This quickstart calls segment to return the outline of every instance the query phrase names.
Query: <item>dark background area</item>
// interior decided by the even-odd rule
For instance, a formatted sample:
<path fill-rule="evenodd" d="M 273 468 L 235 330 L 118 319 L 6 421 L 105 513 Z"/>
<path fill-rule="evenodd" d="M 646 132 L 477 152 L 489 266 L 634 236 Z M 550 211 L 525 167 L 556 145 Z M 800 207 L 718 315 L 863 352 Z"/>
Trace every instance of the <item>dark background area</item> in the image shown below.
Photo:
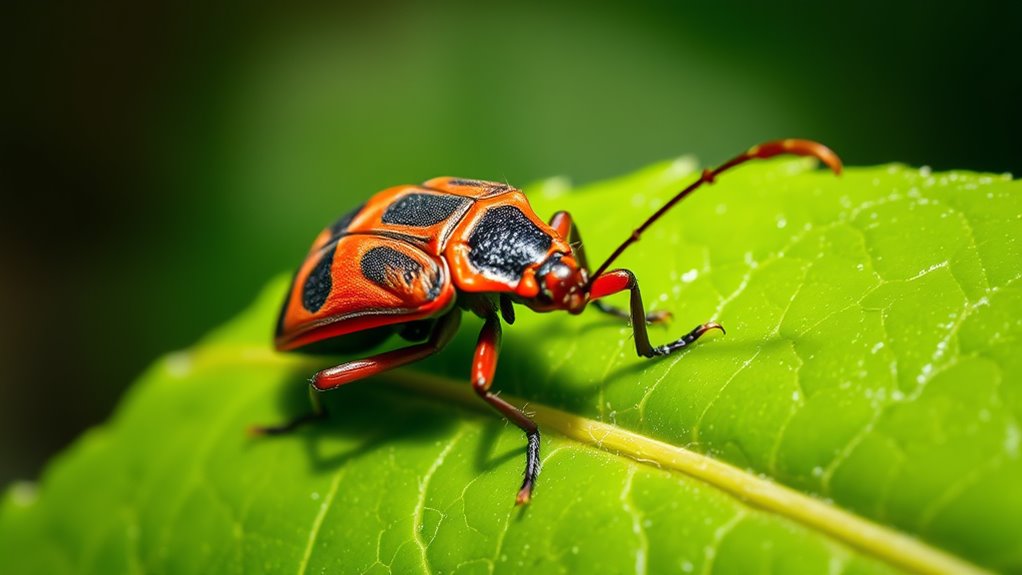
<path fill-rule="evenodd" d="M 711 164 L 764 139 L 793 136 L 820 139 L 856 166 L 894 161 L 943 168 L 1022 173 L 1018 27 L 1020 11 L 1014 4 L 854 3 L 653 3 L 521 2 L 501 7 L 459 2 L 381 2 L 366 6 L 290 5 L 130 3 L 121 0 L 102 4 L 42 2 L 4 8 L 3 197 L 0 261 L 0 483 L 37 476 L 44 461 L 89 426 L 105 420 L 132 379 L 160 354 L 186 346 L 243 308 L 270 277 L 296 266 L 317 230 L 361 199 L 386 186 L 450 174 L 521 184 L 559 174 L 579 184 L 627 172 L 654 161 L 690 153 Z"/>

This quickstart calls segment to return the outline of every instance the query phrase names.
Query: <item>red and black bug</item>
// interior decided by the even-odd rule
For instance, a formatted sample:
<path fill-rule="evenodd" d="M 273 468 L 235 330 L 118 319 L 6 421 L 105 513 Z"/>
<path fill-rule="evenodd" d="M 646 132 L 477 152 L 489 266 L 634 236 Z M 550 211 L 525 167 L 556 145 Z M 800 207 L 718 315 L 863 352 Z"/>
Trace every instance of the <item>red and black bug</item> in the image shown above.
<path fill-rule="evenodd" d="M 534 213 L 522 192 L 505 184 L 445 177 L 432 179 L 419 186 L 405 185 L 383 190 L 321 232 L 298 271 L 280 313 L 274 341 L 278 350 L 323 351 L 355 353 L 367 351 L 395 333 L 418 344 L 349 362 L 315 373 L 312 380 L 313 411 L 280 426 L 254 428 L 257 433 L 278 434 L 327 415 L 315 391 L 325 391 L 419 360 L 439 351 L 455 336 L 463 309 L 484 319 L 471 367 L 471 384 L 479 396 L 525 432 L 527 441 L 525 477 L 516 499 L 518 505 L 529 501 L 539 470 L 540 430 L 526 414 L 491 391 L 501 339 L 501 319 L 510 325 L 514 320 L 514 303 L 541 312 L 560 310 L 579 315 L 591 301 L 599 311 L 631 320 L 637 355 L 649 358 L 667 355 L 691 344 L 710 329 L 724 329 L 715 322 L 701 324 L 682 337 L 658 347 L 650 344 L 646 323 L 666 320 L 667 314 L 646 314 L 635 275 L 627 269 L 607 269 L 655 221 L 699 186 L 710 183 L 722 172 L 752 159 L 765 159 L 781 154 L 815 156 L 838 174 L 842 163 L 830 149 L 816 142 L 790 139 L 763 143 L 709 171 L 677 194 L 633 232 L 595 271 L 591 273 L 578 229 L 567 212 L 557 212 L 546 224 Z M 598 300 L 626 290 L 630 292 L 630 309 L 618 309 Z"/>

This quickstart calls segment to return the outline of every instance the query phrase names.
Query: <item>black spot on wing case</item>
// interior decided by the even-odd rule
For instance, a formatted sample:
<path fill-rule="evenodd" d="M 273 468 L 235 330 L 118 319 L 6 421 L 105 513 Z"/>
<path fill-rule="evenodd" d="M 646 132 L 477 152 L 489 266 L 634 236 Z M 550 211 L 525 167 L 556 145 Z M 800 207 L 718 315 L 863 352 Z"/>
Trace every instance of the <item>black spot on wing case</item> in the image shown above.
<path fill-rule="evenodd" d="M 478 270 L 509 281 L 516 281 L 527 266 L 543 261 L 552 243 L 551 237 L 538 227 L 515 206 L 497 206 L 489 208 L 472 231 L 468 241 L 470 249 L 468 256 L 469 262 Z"/>
<path fill-rule="evenodd" d="M 392 291 L 399 292 L 414 292 L 415 288 L 421 286 L 427 301 L 433 301 L 439 294 L 442 287 L 438 269 L 426 270 L 420 262 L 399 251 L 387 246 L 378 246 L 367 251 L 362 257 L 360 264 L 361 269 L 364 276 L 375 283 Z"/>
<path fill-rule="evenodd" d="M 382 223 L 420 227 L 428 227 L 448 219 L 451 215 L 472 201 L 467 198 L 444 194 L 410 193 L 399 198 L 387 208 L 382 217 Z"/>
<path fill-rule="evenodd" d="M 302 288 L 302 305 L 307 311 L 314 313 L 320 309 L 326 301 L 332 289 L 332 277 L 331 270 L 333 259 L 337 244 L 333 242 L 325 251 L 315 266 L 310 272 L 305 281 Z"/>

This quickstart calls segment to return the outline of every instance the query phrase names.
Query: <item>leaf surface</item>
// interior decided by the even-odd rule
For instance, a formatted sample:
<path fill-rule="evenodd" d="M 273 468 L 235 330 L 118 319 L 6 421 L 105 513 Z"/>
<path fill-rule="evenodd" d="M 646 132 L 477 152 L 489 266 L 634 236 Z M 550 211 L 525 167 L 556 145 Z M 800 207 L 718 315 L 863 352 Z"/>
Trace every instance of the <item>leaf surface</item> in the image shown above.
<path fill-rule="evenodd" d="M 495 386 L 527 402 L 544 429 L 544 469 L 532 505 L 512 506 L 524 461 L 522 433 L 473 403 L 465 378 L 479 322 L 467 321 L 449 350 L 394 377 L 349 386 L 328 395 L 331 422 L 287 437 L 251 439 L 242 432 L 251 424 L 277 421 L 306 408 L 302 382 L 324 362 L 271 352 L 268 342 L 286 280 L 275 281 L 249 310 L 190 350 L 161 359 L 142 377 L 110 423 L 91 432 L 50 466 L 39 488 L 21 484 L 7 491 L 0 514 L 0 573 L 216 572 L 353 573 L 623 573 L 882 573 L 908 571 L 956 572 L 976 567 L 1022 573 L 1022 464 L 1019 457 L 1022 363 L 1015 352 L 1022 328 L 1020 187 L 1009 179 L 961 172 L 935 174 L 894 166 L 852 170 L 836 179 L 799 160 L 746 166 L 693 196 L 653 228 L 617 263 L 637 273 L 648 308 L 673 311 L 674 324 L 650 328 L 655 344 L 714 318 L 729 331 L 659 362 L 636 358 L 628 326 L 590 310 L 580 317 L 519 311 L 516 324 L 507 328 Z M 649 213 L 692 177 L 693 162 L 679 160 L 572 192 L 558 179 L 527 189 L 540 216 L 569 208 L 580 226 L 593 267 Z"/>

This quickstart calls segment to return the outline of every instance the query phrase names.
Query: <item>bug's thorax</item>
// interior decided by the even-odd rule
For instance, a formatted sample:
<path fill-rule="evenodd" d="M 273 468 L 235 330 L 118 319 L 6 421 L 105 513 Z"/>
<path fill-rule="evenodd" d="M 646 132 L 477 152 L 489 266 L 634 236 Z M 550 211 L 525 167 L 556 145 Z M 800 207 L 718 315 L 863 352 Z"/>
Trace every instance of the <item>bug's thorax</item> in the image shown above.
<path fill-rule="evenodd" d="M 541 267 L 555 254 L 571 253 L 571 248 L 550 226 L 536 215 L 522 192 L 512 189 L 498 197 L 478 199 L 456 226 L 445 246 L 443 256 L 450 267 L 452 280 L 460 292 L 477 293 L 503 293 L 523 301 L 537 296 L 542 291 L 538 276 Z"/>

